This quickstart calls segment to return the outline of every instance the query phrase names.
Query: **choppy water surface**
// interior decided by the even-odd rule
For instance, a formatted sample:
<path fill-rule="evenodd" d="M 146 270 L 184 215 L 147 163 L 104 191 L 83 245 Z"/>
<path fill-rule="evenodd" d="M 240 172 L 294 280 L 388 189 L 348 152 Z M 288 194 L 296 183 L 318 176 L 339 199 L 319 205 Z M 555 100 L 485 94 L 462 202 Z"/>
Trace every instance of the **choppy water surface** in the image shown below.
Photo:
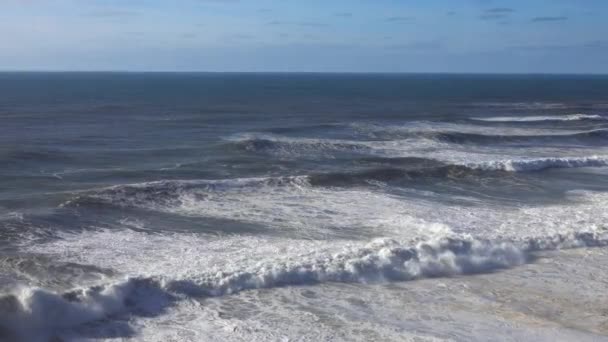
<path fill-rule="evenodd" d="M 600 312 L 561 319 L 547 310 L 533 316 L 544 324 L 517 316 L 530 313 L 513 304 L 498 311 L 500 286 L 512 282 L 527 289 L 547 281 L 540 265 L 559 265 L 552 278 L 561 280 L 548 290 L 556 312 L 568 308 L 558 298 L 596 296 L 595 282 L 575 289 L 558 287 L 581 279 L 567 268 L 598 275 L 608 238 L 608 78 L 596 76 L 341 75 L 319 74 L 24 74 L 0 74 L 0 339 L 12 341 L 140 340 L 144 341 L 311 340 L 421 340 L 563 339 L 602 340 L 608 331 L 608 324 Z M 467 288 L 497 289 L 485 294 L 459 293 L 457 281 Z M 582 263 L 577 250 L 596 251 L 595 262 Z M 594 320 L 593 328 L 577 326 L 580 320 Z M 533 290 L 522 290 L 512 298 L 523 298 Z"/>

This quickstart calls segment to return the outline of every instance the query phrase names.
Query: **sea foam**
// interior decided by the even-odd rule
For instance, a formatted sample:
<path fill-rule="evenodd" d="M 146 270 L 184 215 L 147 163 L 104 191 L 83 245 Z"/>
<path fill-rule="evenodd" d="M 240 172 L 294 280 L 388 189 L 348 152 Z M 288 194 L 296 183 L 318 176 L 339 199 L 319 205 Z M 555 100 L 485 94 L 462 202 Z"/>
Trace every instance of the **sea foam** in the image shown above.
<path fill-rule="evenodd" d="M 597 156 L 591 156 L 587 157 L 574 157 L 552 158 L 517 159 L 506 160 L 502 160 L 480 163 L 475 163 L 467 164 L 468 167 L 485 170 L 495 170 L 513 172 L 522 172 L 539 171 L 554 168 L 572 168 L 595 167 L 604 167 L 608 166 L 608 158 Z"/>
<path fill-rule="evenodd" d="M 482 273 L 521 265 L 531 260 L 535 252 L 566 248 L 608 246 L 608 233 L 604 230 L 591 231 L 517 240 L 494 241 L 467 237 L 442 237 L 416 243 L 412 246 L 390 239 L 377 239 L 365 245 L 347 248 L 337 253 L 320 252 L 297 256 L 283 257 L 278 256 L 273 262 L 260 263 L 240 269 L 207 272 L 203 270 L 184 278 L 178 278 L 165 274 L 159 275 L 133 276 L 92 287 L 77 289 L 62 293 L 55 293 L 43 289 L 24 287 L 0 299 L 0 332 L 9 338 L 33 340 L 41 336 L 51 336 L 58 330 L 76 327 L 83 324 L 126 314 L 153 316 L 161 313 L 178 300 L 195 297 L 224 296 L 247 290 L 328 282 L 371 283 Z"/>

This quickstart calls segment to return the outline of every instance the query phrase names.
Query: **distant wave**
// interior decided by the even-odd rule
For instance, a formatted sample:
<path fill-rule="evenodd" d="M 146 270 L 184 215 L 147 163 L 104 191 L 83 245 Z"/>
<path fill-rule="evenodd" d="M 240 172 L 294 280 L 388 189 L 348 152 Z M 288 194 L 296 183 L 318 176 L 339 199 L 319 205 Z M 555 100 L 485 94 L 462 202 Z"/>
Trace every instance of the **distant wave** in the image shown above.
<path fill-rule="evenodd" d="M 106 203 L 121 206 L 132 206 L 149 208 L 151 206 L 170 206 L 179 202 L 184 194 L 203 194 L 207 192 L 231 190 L 242 188 L 256 188 L 286 186 L 309 186 L 306 177 L 299 177 L 279 177 L 245 178 L 221 180 L 167 180 L 134 184 L 119 185 L 101 189 L 86 191 L 61 205 L 63 207 Z"/>
<path fill-rule="evenodd" d="M 363 153 L 370 152 L 372 149 L 363 142 L 343 140 L 303 138 L 292 138 L 281 136 L 258 134 L 245 134 L 229 139 L 229 145 L 241 150 L 252 152 L 270 152 L 287 155 L 300 154 L 306 153 L 315 156 L 323 151 L 358 152 Z"/>
<path fill-rule="evenodd" d="M 37 148 L 18 147 L 14 148 L 6 147 L 2 147 L 0 150 L 0 161 L 9 162 L 39 162 L 44 161 L 49 162 L 66 161 L 70 159 L 66 153 L 60 150 Z"/>
<path fill-rule="evenodd" d="M 608 246 L 608 233 L 604 230 L 591 231 L 512 241 L 495 241 L 462 237 L 446 237 L 420 242 L 412 246 L 388 239 L 378 239 L 364 246 L 347 248 L 337 253 L 315 252 L 297 257 L 277 258 L 274 262 L 234 271 L 221 272 L 200 270 L 198 274 L 179 279 L 164 275 L 149 277 L 134 277 L 108 284 L 78 289 L 62 293 L 57 293 L 38 288 L 25 287 L 12 294 L 0 297 L 0 332 L 6 338 L 31 340 L 60 329 L 71 328 L 122 314 L 150 316 L 161 314 L 174 302 L 184 298 L 231 295 L 246 290 L 298 285 L 310 285 L 329 282 L 366 283 L 394 281 L 408 281 L 423 278 L 473 274 L 514 267 L 528 262 L 535 252 L 567 248 Z"/>
<path fill-rule="evenodd" d="M 601 120 L 608 120 L 608 118 L 599 115 L 579 114 L 570 114 L 572 115 L 550 116 L 527 116 L 515 117 L 511 116 L 497 117 L 479 117 L 472 118 L 470 119 L 478 121 L 495 122 L 533 122 L 556 121 L 579 121 L 590 120 L 594 121 Z"/>
<path fill-rule="evenodd" d="M 496 170 L 500 171 L 519 172 L 539 171 L 552 168 L 571 168 L 594 167 L 604 167 L 608 166 L 608 158 L 596 156 L 589 157 L 554 158 L 538 158 L 532 159 L 510 160 L 495 161 L 475 164 L 469 164 L 468 166 L 472 168 L 486 170 Z"/>
<path fill-rule="evenodd" d="M 588 157 L 519 159 L 463 164 L 448 164 L 433 159 L 413 158 L 398 158 L 398 166 L 377 167 L 356 171 L 333 172 L 296 176 L 228 179 L 222 180 L 169 180 L 132 184 L 127 184 L 85 191 L 76 194 L 74 198 L 61 205 L 65 207 L 99 205 L 106 205 L 143 208 L 152 210 L 163 209 L 179 206 L 185 201 L 205 201 L 208 194 L 229 191 L 245 190 L 251 192 L 291 187 L 295 190 L 317 187 L 343 187 L 368 186 L 380 182 L 406 184 L 410 181 L 418 182 L 422 179 L 453 179 L 475 177 L 489 177 L 498 172 L 536 172 L 553 168 L 608 167 L 608 158 L 596 156 Z M 498 173 L 495 177 L 503 177 Z"/>
<path fill-rule="evenodd" d="M 429 138 L 444 142 L 458 144 L 465 144 L 469 143 L 480 144 L 516 143 L 556 144 L 561 144 L 581 142 L 582 143 L 605 142 L 608 138 L 608 130 L 604 129 L 599 129 L 588 131 L 571 133 L 557 134 L 531 135 L 493 135 L 472 133 L 450 132 L 430 132 L 422 135 Z"/>
<path fill-rule="evenodd" d="M 562 109 L 567 108 L 570 106 L 564 103 L 550 102 L 479 102 L 472 104 L 476 107 L 501 108 L 509 108 L 518 110 L 533 109 L 537 110 L 548 109 Z"/>
<path fill-rule="evenodd" d="M 227 143 L 229 147 L 252 153 L 265 153 L 289 157 L 313 158 L 334 157 L 338 154 L 373 155 L 390 154 L 394 152 L 400 153 L 410 151 L 414 153 L 429 148 L 446 148 L 445 144 L 485 144 L 526 144 L 543 145 L 586 144 L 591 145 L 604 144 L 608 138 L 608 129 L 598 129 L 586 131 L 563 132 L 530 134 L 509 134 L 474 132 L 461 132 L 450 130 L 418 130 L 414 128 L 405 128 L 397 129 L 393 127 L 374 127 L 372 133 L 374 140 L 368 141 L 328 139 L 294 138 L 279 136 L 250 134 L 231 139 Z"/>

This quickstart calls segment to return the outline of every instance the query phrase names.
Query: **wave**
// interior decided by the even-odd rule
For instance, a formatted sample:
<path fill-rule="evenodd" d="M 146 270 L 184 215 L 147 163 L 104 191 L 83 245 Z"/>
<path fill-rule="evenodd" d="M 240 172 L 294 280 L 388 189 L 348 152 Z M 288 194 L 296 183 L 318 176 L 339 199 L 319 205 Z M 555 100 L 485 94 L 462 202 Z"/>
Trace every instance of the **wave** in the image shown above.
<path fill-rule="evenodd" d="M 508 160 L 496 161 L 474 164 L 469 164 L 466 166 L 475 169 L 514 172 L 524 172 L 539 171 L 556 168 L 573 168 L 596 167 L 604 167 L 608 166 L 608 157 L 591 156 L 589 157 L 540 158 L 532 159 Z"/>
<path fill-rule="evenodd" d="M 395 162 L 387 163 L 393 159 L 381 158 L 369 159 L 369 163 L 395 164 L 399 166 L 382 166 L 355 171 L 333 172 L 296 176 L 227 179 L 223 180 L 165 180 L 161 181 L 119 185 L 77 193 L 73 198 L 63 203 L 61 207 L 74 207 L 90 205 L 111 205 L 125 207 L 137 207 L 155 210 L 164 208 L 180 206 L 183 202 L 206 201 L 211 193 L 238 191 L 254 192 L 279 188 L 296 191 L 318 187 L 324 188 L 365 186 L 393 182 L 401 183 L 418 182 L 423 179 L 470 179 L 470 177 L 502 177 L 502 172 L 536 172 L 548 169 L 565 168 L 608 167 L 608 157 L 590 156 L 583 157 L 545 158 L 502 160 L 474 163 L 451 164 L 432 159 L 418 158 L 396 158 Z"/>
<path fill-rule="evenodd" d="M 68 161 L 71 159 L 64 151 L 58 150 L 38 148 L 20 147 L 13 148 L 9 147 L 0 148 L 0 160 L 10 163 L 37 162 L 45 161 L 46 162 L 63 162 Z"/>
<path fill-rule="evenodd" d="M 608 118 L 603 116 L 598 115 L 582 114 L 569 114 L 571 115 L 551 116 L 529 116 L 515 117 L 511 116 L 497 117 L 485 117 L 487 118 L 479 117 L 471 118 L 472 120 L 490 122 L 539 122 L 562 121 L 601 121 L 608 120 Z"/>
<path fill-rule="evenodd" d="M 335 187 L 340 186 L 351 186 L 375 184 L 378 182 L 384 183 L 393 182 L 406 182 L 410 181 L 417 182 L 423 179 L 427 179 L 462 178 L 470 176 L 480 176 L 485 172 L 490 171 L 478 168 L 474 168 L 463 165 L 445 165 L 439 166 L 422 167 L 413 169 L 391 168 L 392 167 L 383 168 L 376 168 L 368 170 L 356 172 L 340 172 L 311 175 L 307 177 L 308 183 L 313 186 Z"/>
<path fill-rule="evenodd" d="M 346 248 L 338 253 L 319 252 L 295 257 L 278 258 L 273 261 L 235 270 L 204 272 L 180 279 L 164 276 L 134 277 L 108 284 L 78 289 L 62 293 L 57 293 L 38 288 L 25 287 L 12 294 L 0 298 L 0 334 L 12 339 L 32 340 L 41 335 L 51 336 L 54 331 L 76 327 L 80 325 L 123 315 L 160 315 L 176 301 L 187 298 L 224 296 L 247 290 L 287 286 L 308 285 L 330 282 L 359 283 L 372 283 L 398 281 L 408 281 L 426 278 L 485 273 L 518 266 L 533 260 L 535 252 L 571 248 L 608 246 L 608 233 L 605 229 L 593 231 L 554 235 L 547 237 L 497 241 L 454 236 L 438 238 L 419 242 L 412 246 L 389 239 L 379 239 L 363 246 Z"/>
<path fill-rule="evenodd" d="M 514 131 L 515 134 L 503 134 L 499 129 L 490 133 L 478 129 L 467 131 L 455 131 L 448 128 L 444 130 L 427 130 L 423 128 L 401 127 L 375 127 L 357 128 L 361 132 L 374 139 L 369 141 L 363 140 L 292 138 L 279 136 L 257 135 L 244 135 L 230 140 L 228 146 L 242 151 L 267 154 L 283 157 L 314 158 L 327 158 L 332 159 L 349 155 L 360 156 L 364 155 L 381 156 L 424 156 L 430 151 L 439 151 L 452 148 L 452 145 L 463 145 L 474 144 L 478 145 L 523 144 L 528 144 L 536 146 L 561 146 L 570 144 L 594 146 L 600 144 L 604 144 L 608 138 L 608 129 L 598 129 L 586 131 L 565 132 L 545 131 Z"/>
<path fill-rule="evenodd" d="M 60 207 L 77 206 L 89 204 L 109 203 L 122 206 L 146 206 L 152 204 L 159 206 L 167 206 L 179 202 L 182 196 L 186 193 L 198 192 L 199 193 L 224 191 L 248 188 L 258 188 L 289 186 L 299 187 L 308 185 L 306 177 L 292 176 L 294 177 L 277 177 L 243 178 L 220 180 L 166 180 L 133 184 L 119 185 L 89 191 L 79 194 L 74 198 L 63 203 Z"/>
<path fill-rule="evenodd" d="M 368 153 L 373 150 L 363 142 L 343 140 L 303 138 L 291 138 L 280 136 L 261 134 L 245 134 L 229 139 L 229 145 L 239 150 L 250 152 L 266 153 L 271 152 L 281 155 L 291 156 L 292 155 L 309 155 L 315 157 L 318 153 L 329 152 L 341 152 Z"/>
<path fill-rule="evenodd" d="M 431 132 L 420 135 L 443 142 L 459 144 L 468 144 L 466 143 L 483 144 L 512 143 L 536 143 L 540 144 L 555 143 L 559 144 L 585 142 L 604 142 L 608 137 L 608 130 L 604 129 L 595 130 L 565 134 L 522 135 L 493 135 L 473 133 L 455 132 Z"/>

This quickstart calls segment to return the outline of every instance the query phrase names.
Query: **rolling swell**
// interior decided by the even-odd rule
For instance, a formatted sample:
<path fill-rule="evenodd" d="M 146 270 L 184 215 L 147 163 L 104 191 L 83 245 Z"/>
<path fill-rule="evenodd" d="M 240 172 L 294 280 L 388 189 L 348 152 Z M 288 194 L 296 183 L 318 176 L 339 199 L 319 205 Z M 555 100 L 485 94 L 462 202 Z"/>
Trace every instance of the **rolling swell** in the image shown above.
<path fill-rule="evenodd" d="M 329 282 L 364 283 L 407 281 L 426 278 L 483 273 L 519 266 L 533 259 L 535 252 L 582 247 L 598 247 L 608 245 L 608 233 L 604 230 L 591 231 L 509 241 L 495 241 L 465 237 L 443 237 L 420 242 L 412 246 L 388 239 L 378 239 L 364 246 L 348 247 L 337 253 L 315 252 L 297 257 L 282 258 L 252 267 L 221 272 L 206 272 L 200 269 L 198 274 L 179 279 L 165 276 L 132 277 L 107 284 L 57 293 L 37 288 L 23 288 L 15 293 L 0 297 L 0 336 L 15 340 L 30 340 L 46 335 L 51 339 L 55 331 L 123 315 L 155 316 L 161 314 L 177 301 L 188 298 L 224 296 L 248 290 L 296 285 L 310 285 Z M 48 312 L 56 313 L 49 317 Z"/>
<path fill-rule="evenodd" d="M 603 116 L 599 115 L 585 114 L 572 114 L 568 115 L 542 116 L 515 116 L 493 117 L 482 117 L 470 118 L 475 121 L 498 122 L 526 122 L 530 123 L 537 122 L 556 122 L 563 121 L 561 122 L 576 121 L 604 121 L 608 120 L 608 117 Z"/>
<path fill-rule="evenodd" d="M 433 132 L 425 134 L 422 136 L 444 142 L 456 144 L 498 144 L 502 143 L 547 144 L 584 143 L 605 143 L 608 139 L 608 130 L 604 129 L 599 129 L 590 131 L 568 134 L 531 135 L 492 135 L 458 132 Z"/>
<path fill-rule="evenodd" d="M 403 141 L 405 148 L 416 148 L 416 142 L 425 140 L 443 144 L 466 145 L 490 145 L 513 144 L 561 146 L 571 144 L 582 145 L 604 145 L 608 140 L 608 129 L 599 129 L 569 133 L 526 135 L 491 134 L 445 130 L 434 131 L 414 130 L 395 131 L 394 129 L 378 130 L 372 134 L 375 140 L 369 141 L 301 138 L 293 138 L 274 136 L 256 135 L 243 137 L 230 141 L 226 147 L 250 153 L 260 153 L 286 156 L 313 157 L 333 156 L 335 153 L 370 154 L 386 153 L 385 147 L 394 148 L 391 144 L 396 141 Z"/>
<path fill-rule="evenodd" d="M 95 190 L 85 191 L 60 206 L 65 207 L 77 207 L 83 205 L 91 205 L 108 204 L 126 207 L 165 207 L 179 204 L 183 195 L 192 195 L 197 196 L 202 200 L 207 193 L 243 189 L 257 189 L 269 187 L 294 186 L 298 187 L 307 185 L 305 177 L 284 177 L 250 178 L 219 180 L 167 180 L 134 184 L 119 185 Z"/>
<path fill-rule="evenodd" d="M 218 180 L 196 180 L 192 181 L 172 180 L 134 184 L 121 185 L 83 192 L 61 205 L 63 207 L 73 207 L 97 205 L 109 205 L 123 207 L 137 207 L 155 210 L 155 209 L 179 206 L 185 201 L 205 201 L 208 195 L 233 191 L 243 191 L 252 193 L 259 191 L 271 191 L 280 188 L 296 191 L 303 189 L 318 187 L 347 187 L 366 186 L 378 182 L 405 182 L 431 178 L 439 179 L 448 178 L 459 178 L 481 176 L 503 171 L 484 170 L 480 168 L 473 168 L 462 165 L 450 165 L 438 164 L 442 166 L 416 168 L 412 169 L 389 167 L 381 167 L 355 172 L 341 172 L 313 174 L 305 176 L 278 177 Z"/>
<path fill-rule="evenodd" d="M 513 160 L 501 160 L 489 162 L 462 164 L 449 164 L 430 159 L 416 158 L 396 159 L 402 163 L 412 162 L 413 166 L 387 167 L 380 166 L 359 171 L 324 173 L 296 176 L 228 179 L 222 180 L 168 180 L 153 182 L 120 185 L 80 192 L 75 197 L 60 206 L 65 207 L 72 207 L 96 205 L 106 205 L 155 209 L 179 206 L 185 201 L 204 201 L 212 194 L 233 191 L 239 191 L 251 193 L 259 191 L 273 191 L 279 188 L 296 191 L 317 187 L 349 187 L 375 185 L 379 182 L 389 183 L 393 182 L 398 183 L 417 182 L 424 179 L 436 180 L 447 179 L 455 180 L 472 179 L 480 179 L 490 177 L 504 177 L 505 173 L 522 172 L 539 172 L 547 169 L 558 168 L 608 167 L 608 158 L 595 156 L 589 157 L 555 158 L 544 158 Z"/>
<path fill-rule="evenodd" d="M 0 148 L 0 161 L 8 163 L 17 163 L 34 162 L 38 163 L 43 162 L 65 162 L 71 159 L 65 152 L 59 150 L 40 148 L 30 148 L 24 147 L 10 148 Z"/>
<path fill-rule="evenodd" d="M 362 153 L 369 152 L 372 150 L 362 142 L 326 139 L 294 138 L 283 137 L 268 135 L 252 135 L 248 134 L 230 140 L 227 146 L 240 150 L 248 152 L 258 152 L 265 153 L 272 152 L 289 155 L 290 154 L 309 153 L 313 156 L 317 153 L 325 151 L 332 151 Z"/>

